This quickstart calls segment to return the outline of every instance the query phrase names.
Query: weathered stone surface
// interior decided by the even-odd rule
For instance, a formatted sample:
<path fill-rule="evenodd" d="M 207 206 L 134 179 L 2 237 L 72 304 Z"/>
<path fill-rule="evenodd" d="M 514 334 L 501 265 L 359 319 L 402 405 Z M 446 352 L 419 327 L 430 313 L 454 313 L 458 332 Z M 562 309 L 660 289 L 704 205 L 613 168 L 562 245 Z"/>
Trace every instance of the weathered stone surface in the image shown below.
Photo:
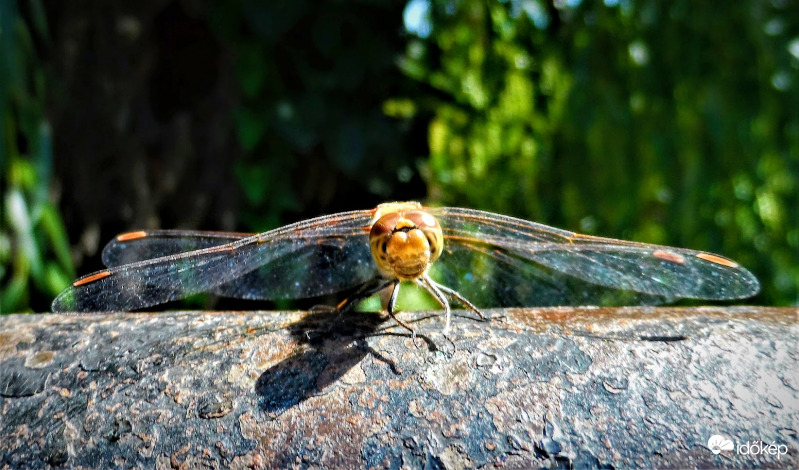
<path fill-rule="evenodd" d="M 16 315 L 0 317 L 0 468 L 40 468 L 48 465 L 78 468 L 221 468 L 312 467 L 507 468 L 756 467 L 794 468 L 799 466 L 799 322 L 796 309 L 756 308 L 646 308 L 616 309 L 531 309 L 502 311 L 506 317 L 482 324 L 457 311 L 449 341 L 440 334 L 444 323 L 429 313 L 401 313 L 420 333 L 416 341 L 378 314 L 358 313 L 336 315 L 297 312 L 183 313 L 97 315 Z M 740 455 L 736 448 L 751 440 L 775 445 L 788 454 Z M 716 433 L 733 440 L 736 449 L 713 455 L 706 441 Z"/>

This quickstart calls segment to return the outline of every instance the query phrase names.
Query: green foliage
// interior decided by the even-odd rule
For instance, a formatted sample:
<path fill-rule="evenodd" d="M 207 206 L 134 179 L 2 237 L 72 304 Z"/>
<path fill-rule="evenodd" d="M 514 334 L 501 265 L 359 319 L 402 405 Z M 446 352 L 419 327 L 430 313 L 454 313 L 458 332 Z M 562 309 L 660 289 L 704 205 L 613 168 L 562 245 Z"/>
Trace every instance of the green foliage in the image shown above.
<path fill-rule="evenodd" d="M 243 200 L 234 222 L 240 229 L 261 230 L 329 209 L 367 207 L 381 200 L 419 197 L 413 159 L 427 186 L 429 202 L 481 208 L 594 234 L 708 250 L 730 256 L 753 270 L 763 283 L 763 292 L 754 303 L 799 304 L 799 79 L 799 12 L 796 2 L 747 0 L 734 2 L 607 0 L 603 2 L 522 0 L 494 1 L 413 0 L 409 3 L 428 8 L 415 35 L 401 33 L 402 2 L 214 1 L 206 19 L 223 45 L 239 105 L 232 118 L 241 153 L 231 165 Z M 31 35 L 47 44 L 47 25 L 40 1 L 26 2 L 30 9 L 23 23 L 13 1 L 0 1 L 0 221 L 0 311 L 6 313 L 45 304 L 74 275 L 60 215 L 50 201 L 51 147 L 45 109 L 46 82 Z M 407 298 L 426 296 L 409 289 Z"/>
<path fill-rule="evenodd" d="M 679 0 L 675 2 L 539 2 L 430 2 L 430 36 L 411 39 L 401 63 L 405 74 L 436 89 L 436 94 L 414 98 L 414 107 L 433 109 L 429 133 L 430 158 L 423 168 L 432 201 L 489 209 L 572 229 L 609 236 L 709 250 L 731 256 L 754 271 L 764 286 L 756 302 L 793 305 L 799 302 L 799 227 L 796 208 L 799 201 L 799 12 L 794 3 L 757 1 L 708 3 Z"/>
<path fill-rule="evenodd" d="M 240 96 L 239 108 L 235 113 L 236 132 L 243 155 L 233 168 L 241 187 L 244 203 L 240 215 L 242 227 L 254 230 L 272 228 L 295 218 L 287 213 L 319 214 L 323 209 L 344 209 L 348 199 L 370 200 L 370 204 L 388 198 L 401 183 L 401 170 L 410 168 L 399 121 L 382 113 L 382 101 L 404 80 L 392 61 L 402 51 L 401 24 L 401 3 L 377 2 L 342 4 L 334 2 L 282 2 L 217 1 L 209 17 L 214 31 L 230 51 Z"/>
<path fill-rule="evenodd" d="M 10 313 L 28 310 L 33 306 L 44 308 L 49 305 L 49 300 L 71 281 L 75 275 L 70 256 L 67 236 L 57 208 L 50 200 L 50 185 L 52 154 L 50 129 L 45 118 L 45 81 L 43 71 L 38 65 L 31 35 L 24 22 L 18 17 L 15 2 L 0 2 L 0 135 L 0 187 L 2 194 L 2 209 L 0 215 L 0 313 Z M 47 28 L 40 2 L 29 2 L 31 21 L 40 39 L 47 39 Z"/>

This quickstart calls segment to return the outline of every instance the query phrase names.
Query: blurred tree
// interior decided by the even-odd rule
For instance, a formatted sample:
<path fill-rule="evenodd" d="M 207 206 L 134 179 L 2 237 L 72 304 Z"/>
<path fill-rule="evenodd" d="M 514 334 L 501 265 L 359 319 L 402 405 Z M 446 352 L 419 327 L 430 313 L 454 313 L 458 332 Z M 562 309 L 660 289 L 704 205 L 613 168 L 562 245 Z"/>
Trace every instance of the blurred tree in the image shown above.
<path fill-rule="evenodd" d="M 58 211 L 50 198 L 50 187 L 52 172 L 52 152 L 50 128 L 46 118 L 46 102 L 47 81 L 37 57 L 35 42 L 45 43 L 49 40 L 47 23 L 40 1 L 26 2 L 28 22 L 24 21 L 19 14 L 15 0 L 0 2 L 0 195 L 0 314 L 46 308 L 51 300 L 75 274 L 69 254 L 69 243 Z"/>
<path fill-rule="evenodd" d="M 410 134 L 424 135 L 424 125 L 383 115 L 383 97 L 405 92 L 416 84 L 406 81 L 393 62 L 403 49 L 401 4 L 386 1 L 361 4 L 282 2 L 151 1 L 125 5 L 105 2 L 82 4 L 44 0 L 43 17 L 50 21 L 54 45 L 42 57 L 43 68 L 54 78 L 46 106 L 54 129 L 55 169 L 74 259 L 83 273 L 100 268 L 99 251 L 107 239 L 124 230 L 155 227 L 236 230 L 260 230 L 330 211 L 370 205 L 389 197 L 421 198 L 425 185 L 414 168 L 414 155 L 424 154 L 425 140 L 405 137 Z"/>
<path fill-rule="evenodd" d="M 233 168 L 245 196 L 241 216 L 246 228 L 264 230 L 286 221 L 285 212 L 308 216 L 336 210 L 373 205 L 390 198 L 420 198 L 424 193 L 422 181 L 413 169 L 414 143 L 409 137 L 414 131 L 406 122 L 387 116 L 382 107 L 388 96 L 411 92 L 413 84 L 405 79 L 395 65 L 395 59 L 403 50 L 401 3 L 387 1 L 351 3 L 287 1 L 261 2 L 242 1 L 238 2 L 218 2 L 210 16 L 214 29 L 232 51 L 242 101 L 234 113 L 238 139 L 244 155 Z"/>
<path fill-rule="evenodd" d="M 753 270 L 764 284 L 756 303 L 799 304 L 799 111 L 799 6 L 786 0 L 700 4 L 686 0 L 665 3 L 648 0 L 558 0 L 454 1 L 432 0 L 344 2 L 222 0 L 78 3 L 43 0 L 18 24 L 0 15 L 3 136 L 3 235 L 0 239 L 2 295 L 27 305 L 29 283 L 11 272 L 49 272 L 50 285 L 62 285 L 70 275 L 65 248 L 58 248 L 58 214 L 36 209 L 48 200 L 50 143 L 45 111 L 53 128 L 53 169 L 74 257 L 83 273 L 99 267 L 99 247 L 118 231 L 148 227 L 257 230 L 332 211 L 371 206 L 383 200 L 427 198 L 429 202 L 483 208 L 589 233 L 710 250 L 731 256 Z M 19 227 L 47 224 L 37 253 L 17 251 Z M 28 30 L 52 32 L 49 48 L 33 48 Z M 32 224 L 12 223 L 11 208 L 23 208 Z M 46 265 L 53 258 L 50 269 L 12 267 Z"/>
<path fill-rule="evenodd" d="M 239 157 L 231 116 L 236 98 L 228 55 L 207 24 L 208 2 L 147 1 L 124 4 L 116 2 L 65 2 L 45 0 L 53 37 L 53 47 L 43 58 L 45 68 L 54 79 L 48 98 L 48 109 L 53 128 L 55 174 L 62 188 L 60 203 L 73 245 L 73 257 L 83 273 L 101 268 L 99 252 L 105 242 L 119 232 L 140 228 L 198 228 L 234 230 L 238 225 L 236 181 L 229 166 Z"/>
<path fill-rule="evenodd" d="M 403 49 L 401 5 L 390 1 L 348 4 L 334 2 L 174 1 L 139 2 L 124 6 L 103 2 L 87 5 L 51 1 L 46 8 L 53 25 L 56 50 L 45 59 L 54 76 L 61 77 L 51 102 L 56 153 L 56 171 L 64 185 L 62 202 L 79 265 L 89 261 L 80 271 L 98 268 L 97 253 L 107 239 L 123 230 L 158 227 L 239 230 L 259 230 L 326 212 L 371 204 L 394 195 L 418 198 L 424 194 L 424 184 L 413 168 L 414 156 L 424 154 L 424 140 L 403 137 L 412 133 L 424 135 L 424 127 L 413 128 L 414 122 L 386 117 L 381 110 L 385 96 L 403 92 L 412 87 L 393 63 Z"/>
<path fill-rule="evenodd" d="M 454 2 L 417 0 L 410 3 L 425 12 L 430 31 L 410 41 L 401 64 L 406 74 L 437 91 L 413 98 L 414 105 L 434 110 L 429 129 L 430 159 L 423 171 L 434 201 L 480 207 L 591 233 L 726 253 L 752 269 L 764 283 L 759 303 L 798 303 L 799 265 L 799 229 L 796 209 L 799 180 L 799 10 L 794 2 L 754 2 L 699 4 L 688 0 L 664 3 L 647 1 L 565 2 L 546 3 L 533 0 Z"/>

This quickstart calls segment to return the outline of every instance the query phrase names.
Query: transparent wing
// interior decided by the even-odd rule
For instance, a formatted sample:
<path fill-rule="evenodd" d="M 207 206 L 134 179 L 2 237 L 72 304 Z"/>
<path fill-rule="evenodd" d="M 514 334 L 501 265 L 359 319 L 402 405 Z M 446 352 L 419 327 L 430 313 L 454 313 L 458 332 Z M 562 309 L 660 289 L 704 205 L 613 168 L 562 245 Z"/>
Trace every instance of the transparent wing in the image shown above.
<path fill-rule="evenodd" d="M 445 236 L 444 253 L 431 269 L 431 274 L 441 283 L 459 291 L 479 306 L 587 305 L 615 303 L 657 303 L 677 298 L 728 299 L 744 298 L 755 294 L 759 289 L 759 282 L 751 273 L 733 261 L 716 255 L 692 250 L 645 244 L 583 235 L 493 213 L 461 208 L 430 208 L 429 212 L 438 219 Z"/>
<path fill-rule="evenodd" d="M 259 300 L 313 297 L 338 292 L 360 284 L 376 276 L 376 271 L 370 267 L 372 262 L 365 230 L 361 230 L 357 236 L 342 234 L 340 239 L 329 239 L 319 243 L 309 243 L 299 248 L 287 250 L 285 255 L 277 254 L 266 264 L 220 285 L 210 288 L 209 292 L 226 297 Z M 168 230 L 153 230 L 127 233 L 120 235 L 107 244 L 103 251 L 102 258 L 105 266 L 114 267 L 154 258 L 210 248 L 238 241 L 256 235 L 247 233 Z M 273 247 L 277 249 L 279 244 L 273 242 Z"/>
<path fill-rule="evenodd" d="M 173 230 L 150 230 L 125 233 L 116 237 L 105 246 L 102 253 L 102 260 L 104 265 L 111 268 L 123 265 L 160 257 L 174 255 L 186 252 L 200 250 L 239 241 L 256 235 L 255 233 L 222 232 L 202 231 Z"/>
<path fill-rule="evenodd" d="M 430 268 L 430 275 L 434 280 L 459 292 L 475 305 L 482 308 L 534 306 L 619 305 L 657 305 L 670 301 L 674 298 L 614 289 L 591 283 L 532 261 L 520 259 L 491 247 L 458 243 L 446 243 L 441 258 Z"/>
<path fill-rule="evenodd" d="M 55 299 L 52 306 L 53 311 L 107 311 L 132 310 L 155 305 L 200 292 L 214 292 L 233 297 L 263 299 L 311 297 L 336 292 L 359 285 L 375 277 L 377 273 L 369 251 L 368 228 L 373 212 L 366 210 L 338 214 L 312 219 L 246 238 L 224 241 L 225 236 L 217 237 L 222 244 L 217 244 L 207 233 L 198 237 L 196 232 L 169 240 L 165 232 L 159 232 L 149 241 L 130 240 L 113 242 L 104 252 L 104 261 L 114 267 L 78 279 Z M 181 252 L 185 247 L 195 247 L 211 245 L 195 251 Z M 130 259 L 143 259 L 129 264 L 114 265 Z M 168 255 L 150 259 L 146 257 L 164 252 Z"/>

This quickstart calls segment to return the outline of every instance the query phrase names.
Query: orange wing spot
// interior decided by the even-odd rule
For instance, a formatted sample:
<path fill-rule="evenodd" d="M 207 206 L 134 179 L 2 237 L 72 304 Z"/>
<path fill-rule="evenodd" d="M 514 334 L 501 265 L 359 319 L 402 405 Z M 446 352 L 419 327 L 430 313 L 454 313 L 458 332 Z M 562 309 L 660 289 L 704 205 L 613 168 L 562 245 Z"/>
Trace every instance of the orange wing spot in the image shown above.
<path fill-rule="evenodd" d="M 684 264 L 686 259 L 682 256 L 676 253 L 664 250 L 655 250 L 652 254 L 654 257 L 679 264 Z"/>
<path fill-rule="evenodd" d="M 135 231 L 133 232 L 129 232 L 121 234 L 116 237 L 117 241 L 122 242 L 127 241 L 134 240 L 147 237 L 147 231 Z"/>
<path fill-rule="evenodd" d="M 97 273 L 78 280 L 73 283 L 73 287 L 77 287 L 83 285 L 91 283 L 98 280 L 102 279 L 111 275 L 111 271 L 103 271 Z"/>
<path fill-rule="evenodd" d="M 698 258 L 714 263 L 729 267 L 734 268 L 738 267 L 738 264 L 733 261 L 722 257 L 707 253 L 697 253 L 695 256 Z"/>

